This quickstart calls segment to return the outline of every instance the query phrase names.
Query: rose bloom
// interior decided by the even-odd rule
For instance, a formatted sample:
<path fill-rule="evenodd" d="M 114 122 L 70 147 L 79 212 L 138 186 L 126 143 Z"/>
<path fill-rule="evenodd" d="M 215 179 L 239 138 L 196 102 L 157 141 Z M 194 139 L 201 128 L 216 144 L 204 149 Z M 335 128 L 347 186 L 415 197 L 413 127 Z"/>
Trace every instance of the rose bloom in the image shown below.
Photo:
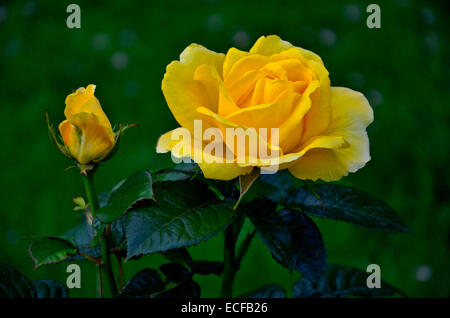
<path fill-rule="evenodd" d="M 95 85 L 91 84 L 86 88 L 82 87 L 78 89 L 73 93 L 67 96 L 65 103 L 66 105 L 64 113 L 66 118 L 59 126 L 59 130 L 63 139 L 68 155 L 81 164 L 96 163 L 102 161 L 110 152 L 113 149 L 116 142 L 114 133 L 110 123 L 101 106 L 99 101 L 94 95 L 95 89 Z"/>
<path fill-rule="evenodd" d="M 336 180 L 363 167 L 370 160 L 368 136 L 365 129 L 373 120 L 373 112 L 367 100 L 361 93 L 342 87 L 330 87 L 329 75 L 320 57 L 312 52 L 292 45 L 276 36 L 260 37 L 248 53 L 231 47 L 226 54 L 214 52 L 198 44 L 191 44 L 181 53 L 179 61 L 173 61 L 168 65 L 162 84 L 162 90 L 170 110 L 181 127 L 162 135 L 158 141 L 157 152 L 161 153 L 172 151 L 172 155 L 178 159 L 189 155 L 195 162 L 199 151 L 207 158 L 212 155 L 205 153 L 205 143 L 199 148 L 192 139 L 182 147 L 177 147 L 180 129 L 186 128 L 194 135 L 194 120 L 201 120 L 203 129 L 218 128 L 225 136 L 227 128 L 254 128 L 258 132 L 260 128 L 278 128 L 279 136 L 278 144 L 272 144 L 269 135 L 258 135 L 259 142 L 278 152 L 278 169 L 288 169 L 296 178 L 329 181 Z M 197 160 L 206 178 L 229 180 L 241 175 L 249 174 L 254 168 L 264 167 L 268 164 L 261 158 L 252 163 L 241 161 L 236 155 L 236 150 L 223 138 L 223 147 L 235 155 L 233 162 Z M 248 158 L 250 152 L 247 145 L 245 156 Z"/>

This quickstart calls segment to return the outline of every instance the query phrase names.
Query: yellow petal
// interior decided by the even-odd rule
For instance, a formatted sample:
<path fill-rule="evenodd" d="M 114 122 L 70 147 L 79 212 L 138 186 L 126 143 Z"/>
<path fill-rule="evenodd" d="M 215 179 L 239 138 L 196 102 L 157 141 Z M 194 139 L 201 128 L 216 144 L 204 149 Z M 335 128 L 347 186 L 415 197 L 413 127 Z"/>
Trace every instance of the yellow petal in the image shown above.
<path fill-rule="evenodd" d="M 320 178 L 325 181 L 331 181 L 338 180 L 350 172 L 354 172 L 363 167 L 370 159 L 369 146 L 369 142 L 366 131 L 366 127 L 373 121 L 373 112 L 366 98 L 360 93 L 347 88 L 333 87 L 331 90 L 331 103 L 332 115 L 330 125 L 326 132 L 327 136 L 339 136 L 344 138 L 348 146 L 340 149 L 319 149 L 308 152 L 297 161 L 295 165 L 289 168 L 290 172 L 298 178 L 316 180 Z"/>
<path fill-rule="evenodd" d="M 344 163 L 342 164 L 335 151 L 327 149 L 319 149 L 316 151 L 311 151 L 297 161 L 295 165 L 289 168 L 289 171 L 296 177 L 303 180 L 311 180 L 315 181 L 319 179 L 326 181 L 335 181 L 340 179 L 344 176 L 348 174 L 348 170 Z"/>
<path fill-rule="evenodd" d="M 225 138 L 224 142 L 230 151 L 237 156 L 239 156 L 237 149 L 237 142 L 231 141 L 231 138 L 227 138 L 227 129 L 230 128 L 236 130 L 237 129 L 241 129 L 248 133 L 248 138 L 255 141 L 256 144 L 262 146 L 271 151 L 278 151 L 281 156 L 283 153 L 282 149 L 277 145 L 273 145 L 264 138 L 259 135 L 259 131 L 256 129 L 247 129 L 250 128 L 256 128 L 236 124 L 216 114 L 205 108 L 200 108 L 196 109 L 202 117 L 203 122 L 206 123 L 206 127 L 215 127 L 221 130 L 222 134 Z M 239 154 L 245 156 L 245 158 L 241 156 L 235 160 L 238 161 L 251 162 L 259 160 L 254 156 L 251 155 L 257 151 L 252 151 L 248 148 L 250 147 L 249 142 L 245 142 L 245 154 Z"/>
<path fill-rule="evenodd" d="M 299 100 L 297 104 L 293 109 L 292 113 L 288 117 L 286 121 L 282 123 L 279 127 L 279 142 L 280 146 L 285 153 L 291 152 L 296 146 L 298 146 L 303 138 L 304 130 L 304 118 L 311 110 L 313 104 L 312 100 L 312 96 L 319 86 L 319 81 L 313 81 L 307 88 Z"/>
<path fill-rule="evenodd" d="M 206 178 L 220 180 L 231 180 L 241 175 L 245 175 L 251 172 L 253 168 L 251 167 L 241 167 L 235 163 L 212 163 L 200 162 L 198 164 L 202 171 L 205 177 Z"/>
<path fill-rule="evenodd" d="M 306 79 L 311 76 L 312 80 L 319 80 L 319 88 L 311 94 L 312 105 L 311 109 L 305 117 L 305 125 L 306 127 L 303 138 L 304 141 L 314 136 L 321 135 L 329 125 L 331 116 L 330 101 L 330 83 L 329 74 L 322 62 L 315 59 L 306 59 L 303 51 L 299 48 L 291 48 L 276 55 L 279 60 L 282 57 L 292 59 L 296 59 L 306 64 L 307 68 L 302 70 L 299 68 L 295 68 L 290 65 L 284 66 L 287 68 L 292 67 L 291 73 L 291 77 L 298 76 L 301 74 L 294 75 L 294 70 L 300 71 L 302 72 L 301 76 Z M 284 60 L 277 63 L 286 63 Z"/>
<path fill-rule="evenodd" d="M 74 114 L 83 112 L 87 113 L 91 113 L 96 115 L 100 123 L 108 129 L 112 129 L 111 125 L 101 106 L 99 100 L 94 96 L 96 85 L 91 84 L 86 88 L 82 87 L 78 88 L 75 92 L 67 96 L 65 103 L 66 107 L 64 113 L 67 120 Z"/>
<path fill-rule="evenodd" d="M 107 155 L 114 146 L 115 140 L 112 134 L 100 122 L 98 118 L 95 114 L 82 112 L 71 115 L 68 120 L 66 120 L 60 124 L 59 128 L 65 144 L 69 149 L 73 157 L 81 164 L 86 164 L 92 162 L 99 162 Z"/>
<path fill-rule="evenodd" d="M 347 142 L 342 136 L 318 136 L 312 138 L 303 145 L 299 146 L 300 151 L 295 151 L 280 158 L 280 164 L 286 164 L 291 162 L 305 155 L 309 151 L 316 149 L 343 149 L 349 146 Z"/>
<path fill-rule="evenodd" d="M 304 124 L 306 127 L 303 139 L 304 140 L 323 133 L 323 132 L 329 125 L 331 120 L 331 116 L 330 95 L 331 95 L 330 88 L 330 81 L 328 77 L 318 79 L 320 84 L 319 89 L 315 90 L 311 95 L 312 105 L 311 109 L 305 117 Z"/>
<path fill-rule="evenodd" d="M 171 151 L 174 157 L 179 159 L 188 157 L 196 161 L 203 172 L 206 178 L 221 180 L 230 180 L 242 175 L 248 174 L 253 169 L 250 167 L 239 167 L 236 163 L 232 162 L 228 163 L 223 158 L 215 157 L 208 153 L 203 152 L 203 149 L 198 149 L 194 148 L 193 138 L 187 134 L 185 129 L 181 127 L 163 134 L 159 139 L 157 145 L 157 152 L 160 153 Z M 196 158 L 201 158 L 201 160 L 196 160 Z"/>
<path fill-rule="evenodd" d="M 77 154 L 80 152 L 81 136 L 82 135 L 77 132 L 77 128 L 71 124 L 68 120 L 65 120 L 59 124 L 59 130 L 67 149 L 68 149 L 71 156 L 71 157 L 75 158 L 75 154 Z"/>
<path fill-rule="evenodd" d="M 285 97 L 285 92 L 292 88 L 293 83 L 286 80 L 279 80 L 275 79 L 265 78 L 264 89 L 260 97 L 260 101 L 266 103 L 277 102 L 281 96 Z M 296 92 L 292 92 L 293 94 Z"/>
<path fill-rule="evenodd" d="M 331 98 L 332 120 L 329 130 L 333 132 L 350 130 L 362 130 L 372 123 L 374 118 L 372 109 L 365 96 L 361 93 L 345 87 L 331 87 Z"/>
<path fill-rule="evenodd" d="M 249 52 L 268 56 L 293 48 L 294 48 L 300 52 L 306 59 L 315 61 L 323 64 L 321 58 L 316 54 L 308 50 L 299 47 L 295 47 L 290 43 L 281 39 L 278 35 L 270 35 L 266 37 L 262 35 L 255 43 Z"/>
<path fill-rule="evenodd" d="M 159 153 L 166 153 L 172 150 L 178 142 L 182 141 L 180 136 L 184 136 L 184 134 L 185 128 L 181 127 L 179 127 L 175 129 L 164 134 L 159 137 L 157 144 L 156 152 Z M 179 158 L 183 158 L 184 156 L 184 152 L 177 157 Z M 190 144 L 187 148 L 185 153 L 188 153 L 189 147 L 190 149 Z"/>
<path fill-rule="evenodd" d="M 272 56 L 271 59 L 277 57 L 276 61 L 268 63 L 264 68 L 269 68 L 272 66 L 277 66 L 283 70 L 286 75 L 286 79 L 293 82 L 300 81 L 304 81 L 309 83 L 313 80 L 318 79 L 314 71 L 310 66 L 309 63 L 300 56 L 295 56 L 294 58 L 288 57 L 290 56 L 285 53 L 291 51 L 289 50 L 282 53 L 278 54 Z M 295 50 L 294 48 L 290 50 Z"/>
<path fill-rule="evenodd" d="M 224 78 L 224 82 L 226 87 L 230 87 L 234 83 L 236 82 L 249 71 L 261 70 L 268 61 L 268 57 L 256 54 L 252 54 L 254 55 L 249 55 L 242 58 L 236 61 L 233 65 L 230 70 Z"/>
<path fill-rule="evenodd" d="M 204 64 L 199 66 L 196 70 L 194 76 L 195 79 L 201 79 L 210 83 L 214 83 L 216 90 L 215 94 L 214 107 L 204 107 L 215 113 L 218 113 L 221 117 L 225 114 L 231 113 L 239 110 L 232 97 L 225 86 L 216 68 L 212 67 L 214 66 Z M 199 119 L 197 115 L 192 114 L 192 120 Z M 210 91 L 209 96 L 213 95 Z M 188 128 L 190 127 L 184 126 Z"/>
<path fill-rule="evenodd" d="M 262 36 L 258 39 L 250 50 L 250 53 L 254 53 L 263 55 L 268 56 L 278 53 L 282 51 L 294 47 L 291 43 L 281 40 L 281 38 L 275 35 L 270 35 L 266 37 Z"/>
<path fill-rule="evenodd" d="M 236 62 L 244 57 L 249 55 L 249 52 L 242 51 L 235 48 L 230 48 L 226 54 L 226 55 L 223 66 L 223 78 L 227 77 L 232 67 Z"/>
<path fill-rule="evenodd" d="M 245 102 L 247 100 L 252 100 L 252 98 L 256 84 L 259 80 L 264 79 L 266 72 L 263 70 L 253 70 L 255 71 L 250 71 L 244 74 L 240 79 L 233 83 L 229 84 L 227 90 L 235 103 L 241 108 L 246 107 Z M 221 112 L 223 117 L 227 114 L 233 113 L 229 111 L 227 112 Z M 239 109 L 236 105 L 236 110 L 240 110 Z"/>
<path fill-rule="evenodd" d="M 217 112 L 217 107 L 218 103 L 217 99 L 219 87 L 217 81 L 209 80 L 206 74 L 201 70 L 196 74 L 197 67 L 204 64 L 210 65 L 221 77 L 224 58 L 224 54 L 211 51 L 200 45 L 195 44 L 191 44 L 180 54 L 180 61 L 174 61 L 168 65 L 162 83 L 162 90 L 168 105 L 175 118 L 180 125 L 189 129 L 193 129 L 193 122 L 197 115 L 196 108 L 201 107 L 205 107 Z"/>
<path fill-rule="evenodd" d="M 217 71 L 220 76 L 222 76 L 222 70 L 225 57 L 224 53 L 218 53 L 208 49 L 201 45 L 194 43 L 185 48 L 180 55 L 180 63 L 184 65 L 189 65 L 194 69 L 198 66 L 204 64 L 213 66 Z"/>
<path fill-rule="evenodd" d="M 286 93 L 284 99 L 272 103 L 262 104 L 255 106 L 243 108 L 225 117 L 225 119 L 237 125 L 256 128 L 277 128 L 286 121 L 296 103 L 300 99 L 300 94 L 296 93 Z"/>
<path fill-rule="evenodd" d="M 269 167 L 275 164 L 278 166 L 278 170 L 282 170 L 290 167 L 296 164 L 296 162 L 306 154 L 312 150 L 325 149 L 342 149 L 348 147 L 348 144 L 343 137 L 337 136 L 319 136 L 313 138 L 300 147 L 297 151 L 283 155 L 277 158 L 277 160 L 273 159 L 272 161 L 266 160 L 258 160 L 257 164 L 253 164 L 247 163 L 243 164 L 239 164 L 239 166 L 244 167 L 251 166 Z"/>
<path fill-rule="evenodd" d="M 330 104 L 330 84 L 329 75 L 320 57 L 313 52 L 294 46 L 288 42 L 282 40 L 277 36 L 260 37 L 250 51 L 250 52 L 259 54 L 269 56 L 271 61 L 276 61 L 286 68 L 292 79 L 302 78 L 303 79 L 310 77 L 313 81 L 315 74 L 319 82 L 319 89 L 315 90 L 311 95 L 312 105 L 311 109 L 305 117 L 304 124 L 308 129 L 304 129 L 303 141 L 315 136 L 321 135 L 328 126 L 330 122 L 331 115 Z M 298 65 L 294 67 L 296 62 L 288 61 L 294 59 L 306 64 L 307 67 L 299 68 Z M 311 74 L 312 70 L 314 74 Z"/>

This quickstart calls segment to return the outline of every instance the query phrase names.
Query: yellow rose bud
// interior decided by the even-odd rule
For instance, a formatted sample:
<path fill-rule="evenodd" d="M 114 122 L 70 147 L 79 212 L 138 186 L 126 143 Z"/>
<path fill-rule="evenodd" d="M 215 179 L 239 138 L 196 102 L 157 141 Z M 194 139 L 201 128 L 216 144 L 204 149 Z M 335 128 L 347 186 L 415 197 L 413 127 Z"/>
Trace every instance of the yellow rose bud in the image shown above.
<path fill-rule="evenodd" d="M 76 92 L 69 95 L 66 99 L 66 107 L 64 112 L 66 119 L 59 126 L 59 130 L 66 148 L 69 156 L 75 159 L 80 164 L 96 163 L 102 161 L 110 152 L 114 148 L 116 141 L 115 134 L 107 117 L 103 111 L 98 99 L 94 96 L 95 86 L 91 84 L 87 88 L 81 87 Z"/>
<path fill-rule="evenodd" d="M 244 154 L 239 155 L 234 145 L 225 140 L 227 128 L 278 129 L 278 142 L 274 145 L 268 135 L 257 134 L 258 143 L 278 152 L 278 169 L 288 169 L 296 178 L 329 181 L 336 180 L 363 167 L 370 160 L 368 136 L 365 129 L 373 120 L 373 112 L 367 100 L 361 93 L 342 87 L 331 87 L 328 72 L 319 56 L 312 52 L 292 45 L 275 35 L 259 38 L 248 53 L 231 47 L 226 54 L 213 52 L 200 45 L 192 44 L 181 53 L 179 61 L 174 61 L 168 65 L 162 84 L 162 90 L 170 110 L 181 127 L 160 136 L 157 147 L 159 153 L 171 151 L 173 156 L 179 158 L 188 156 L 198 163 L 207 178 L 226 180 L 248 174 L 255 168 L 267 167 L 267 163 L 259 155 L 255 159 L 250 145 L 246 145 Z M 223 148 L 234 155 L 234 161 L 204 160 L 216 156 L 205 150 L 207 143 L 199 143 L 196 137 L 184 142 L 183 148 L 177 145 L 177 140 L 183 128 L 195 134 L 195 120 L 201 120 L 203 129 L 216 128 L 223 134 Z"/>

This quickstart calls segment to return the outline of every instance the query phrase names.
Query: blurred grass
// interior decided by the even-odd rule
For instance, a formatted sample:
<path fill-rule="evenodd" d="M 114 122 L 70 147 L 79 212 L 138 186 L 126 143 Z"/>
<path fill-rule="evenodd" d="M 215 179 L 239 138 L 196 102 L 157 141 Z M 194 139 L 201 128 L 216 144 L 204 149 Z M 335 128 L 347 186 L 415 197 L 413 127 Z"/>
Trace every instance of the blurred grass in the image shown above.
<path fill-rule="evenodd" d="M 76 169 L 64 171 L 70 164 L 49 141 L 43 115 L 46 108 L 55 124 L 62 120 L 65 97 L 76 88 L 93 83 L 97 85 L 96 95 L 113 123 L 136 123 L 140 126 L 127 132 L 117 156 L 97 173 L 97 190 L 104 190 L 136 170 L 143 168 L 156 169 L 172 165 L 170 157 L 155 154 L 155 145 L 159 135 L 177 126 L 164 101 L 160 85 L 167 64 L 176 58 L 189 43 L 196 42 L 216 51 L 224 52 L 232 46 L 247 50 L 260 35 L 276 34 L 296 45 L 312 50 L 322 57 L 330 73 L 332 85 L 349 87 L 365 93 L 374 108 L 375 120 L 368 130 L 371 142 L 371 160 L 363 170 L 341 181 L 385 199 L 398 211 L 414 233 L 410 235 L 378 233 L 333 221 L 317 220 L 325 240 L 329 261 L 365 269 L 368 264 L 376 263 L 381 266 L 383 278 L 412 296 L 423 297 L 450 297 L 450 215 L 449 122 L 449 9 L 446 3 L 407 0 L 377 1 L 381 6 L 382 29 L 370 30 L 365 25 L 367 1 L 285 1 L 281 2 L 239 1 L 160 1 L 142 2 L 121 0 L 102 3 L 95 1 L 77 1 L 81 8 L 82 29 L 69 29 L 65 26 L 69 1 L 1 1 L 0 6 L 0 116 L 1 155 L 0 212 L 0 261 L 16 267 L 31 278 L 49 278 L 66 281 L 65 264 L 40 268 L 34 272 L 26 250 L 26 234 L 60 234 L 77 223 L 79 216 L 72 209 L 72 198 L 83 194 L 81 180 Z M 237 277 L 236 290 L 238 294 L 267 283 L 280 283 L 289 288 L 296 279 L 274 262 L 260 240 L 256 239 Z M 222 258 L 222 236 L 218 237 L 190 249 L 194 257 L 217 260 Z M 74 297 L 95 296 L 94 266 L 84 262 L 82 266 L 82 288 L 71 292 Z M 130 261 L 125 267 L 128 278 L 140 268 L 156 266 L 164 260 L 159 256 L 148 256 L 137 262 Z M 197 278 L 203 288 L 202 296 L 218 296 L 220 278 L 208 276 Z"/>

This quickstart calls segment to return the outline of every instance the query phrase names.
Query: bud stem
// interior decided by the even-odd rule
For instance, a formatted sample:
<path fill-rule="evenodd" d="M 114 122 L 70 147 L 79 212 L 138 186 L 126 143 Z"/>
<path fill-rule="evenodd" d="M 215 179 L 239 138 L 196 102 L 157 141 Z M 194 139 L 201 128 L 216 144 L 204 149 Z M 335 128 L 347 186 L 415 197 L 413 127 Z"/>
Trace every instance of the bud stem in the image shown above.
<path fill-rule="evenodd" d="M 103 263 L 101 267 L 104 271 L 106 275 L 107 280 L 109 287 L 110 293 L 113 297 L 117 295 L 117 288 L 112 268 L 111 259 L 110 249 L 107 235 L 108 231 L 104 231 L 99 240 L 101 247 L 102 259 Z M 94 170 L 90 170 L 85 174 L 82 173 L 82 177 L 84 182 L 86 194 L 89 202 L 89 205 L 92 216 L 94 218 L 99 207 L 99 203 L 93 180 L 93 176 Z M 99 271 L 99 275 L 101 275 L 101 271 Z"/>

